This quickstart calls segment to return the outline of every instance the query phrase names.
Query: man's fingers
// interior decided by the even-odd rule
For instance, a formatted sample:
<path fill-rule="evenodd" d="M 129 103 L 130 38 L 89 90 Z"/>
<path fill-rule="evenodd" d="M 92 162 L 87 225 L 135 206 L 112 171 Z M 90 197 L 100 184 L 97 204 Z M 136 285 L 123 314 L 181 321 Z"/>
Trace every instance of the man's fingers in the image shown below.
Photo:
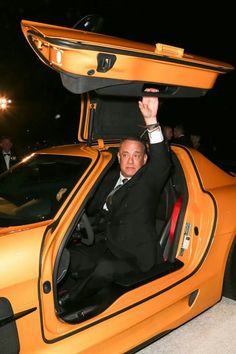
<path fill-rule="evenodd" d="M 159 90 L 154 88 L 147 88 L 143 91 L 148 92 L 159 92 Z"/>

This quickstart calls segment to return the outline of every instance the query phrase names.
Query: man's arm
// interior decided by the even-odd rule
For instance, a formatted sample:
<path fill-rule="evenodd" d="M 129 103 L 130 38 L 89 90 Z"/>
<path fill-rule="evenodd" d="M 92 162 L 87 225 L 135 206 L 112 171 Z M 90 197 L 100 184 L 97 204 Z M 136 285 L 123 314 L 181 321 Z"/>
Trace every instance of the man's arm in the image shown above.
<path fill-rule="evenodd" d="M 151 172 L 151 181 L 154 181 L 154 187 L 160 189 L 165 182 L 168 176 L 170 169 L 171 163 L 169 154 L 165 144 L 161 129 L 157 119 L 157 114 L 159 106 L 159 102 L 158 97 L 151 96 L 149 97 L 143 97 L 141 102 L 139 100 L 139 107 L 144 119 L 148 133 L 150 142 L 150 156 L 149 169 Z M 153 88 L 149 88 L 144 91 L 151 92 L 157 92 L 159 91 Z"/>
<path fill-rule="evenodd" d="M 159 102 L 158 97 L 150 97 L 152 96 L 147 97 L 143 96 L 142 101 L 139 101 L 139 107 L 144 119 L 146 127 L 148 132 L 150 143 L 151 144 L 162 142 L 164 140 L 162 132 L 159 124 L 157 120 L 157 114 L 159 106 Z M 149 88 L 144 90 L 147 92 L 158 92 L 158 90 L 153 88 Z"/>

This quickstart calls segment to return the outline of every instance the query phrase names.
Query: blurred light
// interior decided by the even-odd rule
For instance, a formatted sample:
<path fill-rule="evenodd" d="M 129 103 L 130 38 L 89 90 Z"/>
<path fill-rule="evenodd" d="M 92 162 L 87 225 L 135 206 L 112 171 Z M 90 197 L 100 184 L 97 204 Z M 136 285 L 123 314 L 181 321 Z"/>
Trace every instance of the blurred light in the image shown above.
<path fill-rule="evenodd" d="M 56 54 L 56 59 L 58 64 L 61 64 L 62 58 L 62 53 L 59 49 Z"/>
<path fill-rule="evenodd" d="M 60 119 L 61 118 L 61 114 L 56 114 L 54 118 L 55 119 Z"/>
<path fill-rule="evenodd" d="M 29 155 L 22 159 L 22 162 L 25 162 L 31 158 L 31 157 L 35 155 L 35 153 L 33 153 Z"/>
<path fill-rule="evenodd" d="M 12 102 L 11 99 L 7 99 L 6 97 L 0 97 L 0 109 L 2 110 L 6 110 Z"/>

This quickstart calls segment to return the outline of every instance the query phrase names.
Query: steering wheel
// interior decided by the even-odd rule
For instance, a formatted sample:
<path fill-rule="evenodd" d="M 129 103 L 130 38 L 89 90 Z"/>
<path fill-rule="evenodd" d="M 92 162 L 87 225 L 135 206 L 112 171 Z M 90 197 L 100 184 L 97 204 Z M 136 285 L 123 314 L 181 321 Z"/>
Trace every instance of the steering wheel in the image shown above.
<path fill-rule="evenodd" d="M 92 245 L 94 242 L 95 237 L 94 236 L 94 232 L 89 219 L 85 212 L 84 212 L 79 223 L 76 228 L 77 233 L 78 232 L 80 240 L 82 243 L 88 246 Z"/>
<path fill-rule="evenodd" d="M 65 276 L 69 268 L 70 262 L 70 253 L 68 249 L 66 248 L 64 248 L 64 249 L 61 256 L 59 263 L 57 274 L 57 278 L 56 279 L 58 285 Z"/>

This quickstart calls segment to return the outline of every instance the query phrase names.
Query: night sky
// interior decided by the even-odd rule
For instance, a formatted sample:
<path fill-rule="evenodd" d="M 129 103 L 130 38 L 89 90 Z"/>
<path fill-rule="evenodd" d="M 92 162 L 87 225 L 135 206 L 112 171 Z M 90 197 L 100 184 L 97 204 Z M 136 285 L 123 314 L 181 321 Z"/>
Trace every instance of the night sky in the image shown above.
<path fill-rule="evenodd" d="M 185 48 L 186 52 L 230 63 L 236 67 L 236 52 L 235 23 L 234 12 L 227 2 L 223 2 L 219 9 L 214 1 L 211 8 L 207 10 L 203 2 L 188 2 L 189 5 L 181 5 L 181 1 L 175 2 L 144 1 L 139 7 L 134 1 L 120 0 L 119 2 L 102 0 L 92 1 L 64 1 L 64 5 L 59 5 L 58 1 L 51 0 L 29 1 L 4 1 L 0 2 L 0 23 L 1 45 L 0 76 L 0 95 L 5 95 L 12 99 L 12 104 L 8 111 L 0 112 L 0 135 L 9 135 L 13 137 L 15 144 L 23 148 L 45 140 L 50 144 L 58 144 L 76 141 L 79 110 L 79 96 L 74 95 L 63 88 L 58 74 L 40 62 L 26 41 L 21 31 L 20 21 L 24 19 L 69 27 L 73 26 L 79 19 L 88 14 L 97 13 L 104 17 L 104 25 L 101 32 L 112 35 L 146 43 L 163 43 Z M 204 98 L 187 100 L 181 99 L 175 99 L 164 101 L 159 116 L 161 123 L 173 124 L 183 122 L 190 131 L 198 131 L 221 145 L 225 147 L 224 152 L 236 145 L 235 140 L 235 133 L 231 127 L 235 118 L 235 92 L 236 76 L 234 72 L 220 76 L 214 87 Z M 60 118 L 55 120 L 56 114 L 60 114 Z"/>

